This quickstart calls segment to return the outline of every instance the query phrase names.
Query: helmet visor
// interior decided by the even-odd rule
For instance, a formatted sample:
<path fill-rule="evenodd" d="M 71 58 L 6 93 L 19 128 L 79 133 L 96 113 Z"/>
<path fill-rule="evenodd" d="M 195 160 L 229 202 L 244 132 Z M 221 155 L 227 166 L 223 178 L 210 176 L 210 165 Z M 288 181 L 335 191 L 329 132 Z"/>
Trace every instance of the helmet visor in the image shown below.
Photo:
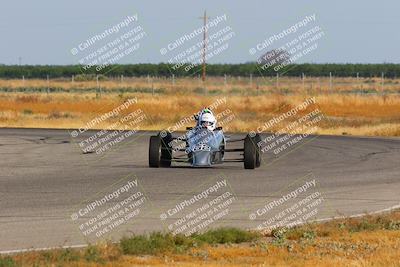
<path fill-rule="evenodd" d="M 200 125 L 203 127 L 207 127 L 212 126 L 212 122 L 208 121 L 201 121 Z"/>

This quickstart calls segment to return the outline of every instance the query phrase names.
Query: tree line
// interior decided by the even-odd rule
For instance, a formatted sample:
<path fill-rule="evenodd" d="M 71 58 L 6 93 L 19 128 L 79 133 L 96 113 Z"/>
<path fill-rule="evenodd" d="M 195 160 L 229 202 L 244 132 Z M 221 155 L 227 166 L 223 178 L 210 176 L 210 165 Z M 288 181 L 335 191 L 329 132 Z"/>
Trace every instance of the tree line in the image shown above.
<path fill-rule="evenodd" d="M 292 64 L 276 72 L 273 67 L 262 69 L 262 66 L 255 63 L 246 63 L 242 64 L 207 64 L 207 75 L 212 76 L 222 76 L 226 75 L 233 76 L 275 76 L 276 74 L 288 76 L 301 76 L 301 75 L 322 77 L 331 75 L 337 77 L 375 77 L 381 77 L 382 73 L 387 78 L 396 78 L 400 73 L 400 64 L 296 64 Z M 161 63 L 159 64 L 137 64 L 113 65 L 101 70 L 101 72 L 96 71 L 96 67 L 94 66 L 85 70 L 81 65 L 0 65 L 0 78 L 11 79 L 18 79 L 23 77 L 27 79 L 34 78 L 58 78 L 89 74 L 94 75 L 101 74 L 107 76 L 124 76 L 128 77 L 137 76 L 153 76 L 170 77 L 173 73 L 176 77 L 187 76 L 196 76 L 201 75 L 201 66 L 197 66 L 185 72 L 185 65 L 177 68 L 170 64 Z"/>

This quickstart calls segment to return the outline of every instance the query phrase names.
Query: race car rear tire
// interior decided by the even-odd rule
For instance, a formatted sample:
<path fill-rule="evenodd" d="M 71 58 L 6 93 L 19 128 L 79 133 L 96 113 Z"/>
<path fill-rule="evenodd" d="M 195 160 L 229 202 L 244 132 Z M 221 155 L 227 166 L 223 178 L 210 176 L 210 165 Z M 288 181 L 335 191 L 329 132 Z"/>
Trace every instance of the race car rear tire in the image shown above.
<path fill-rule="evenodd" d="M 254 169 L 256 166 L 256 147 L 253 140 L 252 139 L 248 134 L 244 140 L 244 168 L 247 169 Z"/>

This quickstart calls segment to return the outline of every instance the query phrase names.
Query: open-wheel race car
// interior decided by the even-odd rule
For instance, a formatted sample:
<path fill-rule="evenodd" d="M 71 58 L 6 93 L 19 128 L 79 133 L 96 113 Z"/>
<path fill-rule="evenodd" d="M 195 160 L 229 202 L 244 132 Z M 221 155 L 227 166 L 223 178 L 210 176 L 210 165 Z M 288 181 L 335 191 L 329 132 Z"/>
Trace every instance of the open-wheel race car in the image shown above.
<path fill-rule="evenodd" d="M 220 128 L 218 128 L 212 132 L 206 129 L 203 129 L 195 133 L 190 132 L 194 129 L 191 129 L 186 133 L 184 138 L 180 137 L 174 138 L 171 133 L 161 132 L 158 134 L 150 137 L 149 152 L 149 167 L 170 167 L 172 162 L 181 162 L 188 163 L 194 167 L 209 167 L 216 164 L 221 164 L 225 162 L 244 162 L 244 169 L 254 169 L 261 165 L 261 154 L 257 144 L 261 140 L 258 134 L 252 137 L 248 134 L 244 139 L 238 139 L 234 140 L 225 136 Z M 225 154 L 230 152 L 242 152 L 240 158 L 234 159 L 225 159 Z M 227 148 L 226 145 L 233 142 L 243 142 L 243 148 Z"/>
<path fill-rule="evenodd" d="M 177 137 L 173 137 L 171 133 L 166 131 L 162 131 L 156 135 L 150 137 L 149 150 L 149 167 L 170 167 L 172 162 L 181 162 L 188 163 L 193 167 L 209 167 L 216 164 L 221 164 L 225 162 L 244 162 L 244 169 L 253 169 L 261 166 L 261 152 L 258 143 L 262 140 L 258 134 L 247 134 L 245 138 L 235 140 L 225 135 L 221 127 L 215 127 L 213 117 L 203 115 L 208 113 L 203 112 L 195 118 L 198 122 L 195 127 L 188 127 L 186 133 Z M 240 152 L 240 158 L 230 159 L 225 158 L 226 154 L 231 152 Z M 243 148 L 228 148 L 227 145 L 234 142 L 243 142 Z"/>

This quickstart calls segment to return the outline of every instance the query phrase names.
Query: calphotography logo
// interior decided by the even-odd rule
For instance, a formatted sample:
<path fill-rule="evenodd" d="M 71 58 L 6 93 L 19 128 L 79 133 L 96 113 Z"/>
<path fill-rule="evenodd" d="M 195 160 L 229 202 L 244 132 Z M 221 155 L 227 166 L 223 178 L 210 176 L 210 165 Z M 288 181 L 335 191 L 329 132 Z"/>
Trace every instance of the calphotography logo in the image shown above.
<path fill-rule="evenodd" d="M 137 220 L 144 211 L 148 205 L 149 200 L 146 196 L 144 191 L 140 186 L 136 176 L 123 178 L 113 185 L 114 190 L 110 191 L 103 191 L 98 193 L 95 198 L 91 199 L 85 204 L 81 204 L 71 215 L 71 219 L 77 224 L 79 229 L 86 240 L 93 241 L 103 240 L 122 231 L 126 231 L 126 227 Z"/>
<path fill-rule="evenodd" d="M 148 122 L 149 118 L 141 108 L 137 108 L 138 97 L 128 99 L 123 103 L 114 108 L 110 111 L 104 113 L 90 120 L 77 130 L 74 130 L 70 132 L 71 137 L 75 140 L 79 148 L 84 154 L 93 153 L 102 157 L 109 151 L 120 147 L 125 143 L 129 141 L 130 142 L 142 134 L 144 134 L 139 132 L 142 128 L 144 124 Z M 98 130 L 98 129 L 104 126 L 104 129 Z"/>
<path fill-rule="evenodd" d="M 267 71 L 270 67 L 274 72 L 283 74 L 288 71 L 289 67 L 318 48 L 319 44 L 325 35 L 325 33 L 320 25 L 316 25 L 317 21 L 317 17 L 315 13 L 310 15 L 306 15 L 303 19 L 283 30 L 268 37 L 248 50 L 251 56 L 262 53 L 257 60 L 260 72 Z"/>
<path fill-rule="evenodd" d="M 236 34 L 230 25 L 227 14 L 218 15 L 210 19 L 205 12 L 203 17 L 204 23 L 203 27 L 198 27 L 189 32 L 185 33 L 165 46 L 160 49 L 160 53 L 171 66 L 170 72 L 175 73 L 180 73 L 183 71 L 193 75 L 198 71 L 198 66 L 210 60 L 214 60 L 227 50 Z"/>
<path fill-rule="evenodd" d="M 237 200 L 225 177 L 218 177 L 206 186 L 202 186 L 202 190 L 196 193 L 190 194 L 191 198 L 186 198 L 182 200 L 177 200 L 177 203 L 173 207 L 169 208 L 159 215 L 161 221 L 167 222 L 167 229 L 174 234 L 181 234 L 188 236 L 204 231 L 220 220 L 225 219 L 230 212 L 232 204 L 237 201 Z"/>
<path fill-rule="evenodd" d="M 77 58 L 77 60 L 82 67 L 82 71 L 85 73 L 92 73 L 92 67 L 98 73 L 105 73 L 108 69 L 108 67 L 117 64 L 127 56 L 134 56 L 140 48 L 140 44 L 147 34 L 143 28 L 139 23 L 139 18 L 138 14 L 135 14 L 127 16 L 120 22 L 93 35 L 70 50 L 72 55 Z"/>
<path fill-rule="evenodd" d="M 273 233 L 277 236 L 280 235 L 289 228 L 306 223 L 315 219 L 319 212 L 322 212 L 325 207 L 324 202 L 324 198 L 318 188 L 316 179 L 312 173 L 306 176 L 301 178 L 289 187 L 282 190 L 283 194 L 274 199 L 270 200 L 263 206 L 257 209 L 249 214 L 249 220 L 257 222 L 256 229 L 260 231 L 269 232 L 278 231 Z M 260 223 L 260 218 L 262 222 Z"/>
<path fill-rule="evenodd" d="M 320 126 L 324 121 L 325 117 L 318 105 L 316 97 L 306 99 L 294 107 L 285 106 L 275 112 L 278 114 L 274 115 L 260 125 L 254 130 L 250 132 L 250 136 L 255 136 L 263 133 L 267 133 L 264 137 L 257 140 L 257 146 L 260 150 L 261 154 L 271 154 L 276 158 L 283 156 L 318 137 L 317 133 Z"/>

